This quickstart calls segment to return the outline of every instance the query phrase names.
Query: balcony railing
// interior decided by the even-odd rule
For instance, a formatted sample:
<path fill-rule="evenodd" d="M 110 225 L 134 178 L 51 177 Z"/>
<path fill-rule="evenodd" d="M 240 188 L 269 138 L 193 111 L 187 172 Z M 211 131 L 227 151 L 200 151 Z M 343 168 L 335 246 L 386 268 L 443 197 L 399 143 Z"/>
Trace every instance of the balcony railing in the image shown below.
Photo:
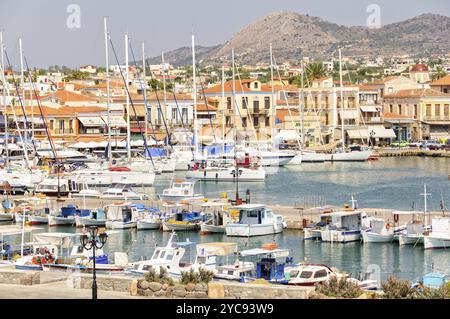
<path fill-rule="evenodd" d="M 429 121 L 449 121 L 450 123 L 450 115 L 431 116 L 429 115 L 424 117 L 424 120 Z"/>
<path fill-rule="evenodd" d="M 74 130 L 72 129 L 56 129 L 52 130 L 52 133 L 55 134 L 62 135 L 69 134 L 73 134 L 74 132 Z"/>

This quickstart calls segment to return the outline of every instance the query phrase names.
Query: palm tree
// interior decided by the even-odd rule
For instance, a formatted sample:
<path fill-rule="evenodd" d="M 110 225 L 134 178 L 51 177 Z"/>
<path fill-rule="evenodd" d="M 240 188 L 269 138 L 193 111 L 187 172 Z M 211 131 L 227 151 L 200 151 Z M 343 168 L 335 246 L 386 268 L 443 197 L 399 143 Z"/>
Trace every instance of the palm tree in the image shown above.
<path fill-rule="evenodd" d="M 440 66 L 439 65 L 436 69 L 436 72 L 431 75 L 432 82 L 433 81 L 435 81 L 447 75 L 447 72 Z"/>
<path fill-rule="evenodd" d="M 326 76 L 327 73 L 321 62 L 315 62 L 308 64 L 305 69 L 305 73 L 306 75 L 307 81 L 311 81 Z"/>

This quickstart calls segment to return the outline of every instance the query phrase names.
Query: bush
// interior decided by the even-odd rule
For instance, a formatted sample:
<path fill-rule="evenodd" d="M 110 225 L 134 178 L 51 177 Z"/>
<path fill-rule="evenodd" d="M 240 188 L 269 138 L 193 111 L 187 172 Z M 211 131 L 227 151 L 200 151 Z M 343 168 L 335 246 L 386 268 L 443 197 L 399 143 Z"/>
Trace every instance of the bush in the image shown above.
<path fill-rule="evenodd" d="M 382 283 L 382 289 L 384 293 L 383 297 L 386 299 L 413 299 L 420 298 L 419 291 L 415 288 L 411 288 L 411 282 L 407 280 L 401 280 L 391 276 L 388 280 Z"/>
<path fill-rule="evenodd" d="M 173 279 L 169 277 L 168 273 L 166 268 L 165 268 L 161 266 L 158 274 L 155 269 L 152 267 L 144 276 L 145 280 L 149 282 L 155 282 L 163 284 L 173 285 L 174 284 Z"/>
<path fill-rule="evenodd" d="M 182 271 L 181 274 L 181 283 L 183 284 L 194 283 L 192 284 L 203 283 L 207 283 L 211 281 L 214 275 L 213 271 L 206 270 L 202 268 L 199 268 L 198 272 L 195 272 L 192 268 L 188 271 Z"/>
<path fill-rule="evenodd" d="M 320 294 L 330 297 L 352 298 L 356 298 L 360 296 L 363 292 L 357 284 L 347 281 L 346 278 L 337 279 L 336 277 L 333 277 L 328 281 L 317 285 L 315 291 Z"/>

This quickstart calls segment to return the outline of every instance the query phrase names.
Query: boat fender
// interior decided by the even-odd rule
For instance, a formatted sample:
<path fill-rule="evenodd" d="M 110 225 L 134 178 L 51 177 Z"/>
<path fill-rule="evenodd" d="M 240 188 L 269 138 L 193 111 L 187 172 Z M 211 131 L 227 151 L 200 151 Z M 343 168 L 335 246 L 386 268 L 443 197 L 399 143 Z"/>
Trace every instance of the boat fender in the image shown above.
<path fill-rule="evenodd" d="M 399 220 L 399 214 L 394 214 L 394 220 L 397 224 Z"/>
<path fill-rule="evenodd" d="M 386 225 L 386 230 L 389 230 L 390 229 L 390 225 L 388 222 Z"/>

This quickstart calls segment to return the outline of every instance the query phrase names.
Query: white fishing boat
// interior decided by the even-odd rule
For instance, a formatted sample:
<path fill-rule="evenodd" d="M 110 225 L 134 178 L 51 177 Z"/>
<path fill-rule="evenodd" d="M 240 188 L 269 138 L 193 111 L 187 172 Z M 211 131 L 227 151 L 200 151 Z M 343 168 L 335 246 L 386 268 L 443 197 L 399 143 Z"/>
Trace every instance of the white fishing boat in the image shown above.
<path fill-rule="evenodd" d="M 367 227 L 367 214 L 361 211 L 352 209 L 328 213 L 322 216 L 328 218 L 327 225 L 321 229 L 321 240 L 325 242 L 332 242 L 343 243 L 355 241 L 359 241 L 361 237 L 361 228 Z"/>
<path fill-rule="evenodd" d="M 450 217 L 436 217 L 432 218 L 432 222 L 431 226 L 432 230 L 429 234 L 425 234 L 423 239 L 424 243 L 424 249 L 443 249 L 450 248 Z"/>
<path fill-rule="evenodd" d="M 239 210 L 239 222 L 235 223 L 228 223 L 225 227 L 227 236 L 249 237 L 274 234 L 281 233 L 286 226 L 285 222 L 282 215 L 274 214 L 272 210 L 261 204 L 246 204 L 242 205 L 236 206 L 231 209 Z"/>
<path fill-rule="evenodd" d="M 106 219 L 104 211 L 101 209 L 96 209 L 98 210 L 93 210 L 88 216 L 84 216 L 76 215 L 75 218 L 75 223 L 76 227 L 82 227 L 97 226 L 101 227 L 106 225 Z"/>
<path fill-rule="evenodd" d="M 193 212 L 195 211 L 187 209 L 183 209 L 180 211 L 173 211 L 171 216 L 169 219 L 162 221 L 162 227 L 163 231 L 197 231 L 200 227 L 200 222 L 203 220 L 204 216 L 201 212 Z"/>
<path fill-rule="evenodd" d="M 364 243 L 371 243 L 392 242 L 394 239 L 394 226 L 390 223 L 378 218 L 370 218 L 370 228 L 361 230 L 362 239 Z"/>
<path fill-rule="evenodd" d="M 48 214 L 48 224 L 50 227 L 55 226 L 59 226 L 70 225 L 72 226 L 76 224 L 76 216 L 89 216 L 92 211 L 85 209 L 79 209 L 73 205 L 69 205 L 65 207 L 62 207 L 60 211 L 56 211 Z"/>
<path fill-rule="evenodd" d="M 136 208 L 129 203 L 117 203 L 115 204 L 107 205 L 104 210 L 105 210 L 106 220 L 105 226 L 109 229 L 122 229 L 135 228 L 137 225 L 137 218 L 138 214 Z"/>
<path fill-rule="evenodd" d="M 145 230 L 160 229 L 162 225 L 161 219 L 156 215 L 151 215 L 153 216 L 148 216 L 137 220 L 137 229 L 140 230 Z"/>
<path fill-rule="evenodd" d="M 132 190 L 132 185 L 134 184 L 123 182 L 118 183 L 113 183 L 100 197 L 101 199 L 116 200 L 143 200 L 148 199 L 148 195 L 141 193 L 137 193 Z"/>
<path fill-rule="evenodd" d="M 236 260 L 236 263 L 230 264 L 220 265 L 216 266 L 216 272 L 214 276 L 215 278 L 220 279 L 228 280 L 239 281 L 246 277 L 251 277 L 255 271 L 255 263 L 248 261 L 242 261 Z"/>
<path fill-rule="evenodd" d="M 200 230 L 202 234 L 217 233 L 226 233 L 225 227 L 228 223 L 232 222 L 236 222 L 239 215 L 239 211 L 230 211 L 226 209 L 227 203 L 217 202 L 206 202 L 201 204 L 201 208 L 204 213 L 206 217 L 206 220 L 200 223 Z"/>
<path fill-rule="evenodd" d="M 162 195 L 159 195 L 160 199 L 166 201 L 178 201 L 192 199 L 201 199 L 205 197 L 201 194 L 195 194 L 195 186 L 196 180 L 190 180 L 176 179 L 173 183 L 172 181 L 170 188 L 164 189 Z"/>

